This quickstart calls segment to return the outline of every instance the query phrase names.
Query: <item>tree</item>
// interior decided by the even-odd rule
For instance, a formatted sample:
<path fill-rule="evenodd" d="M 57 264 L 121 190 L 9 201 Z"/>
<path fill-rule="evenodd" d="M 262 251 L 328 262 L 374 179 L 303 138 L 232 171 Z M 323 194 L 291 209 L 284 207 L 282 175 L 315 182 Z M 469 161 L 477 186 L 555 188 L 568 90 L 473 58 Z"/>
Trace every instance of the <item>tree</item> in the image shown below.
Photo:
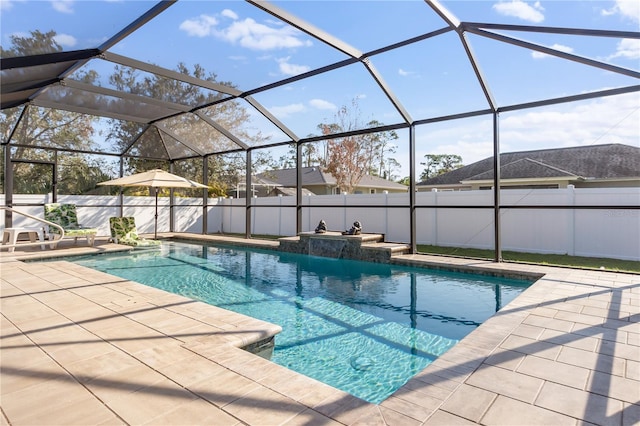
<path fill-rule="evenodd" d="M 426 161 L 419 163 L 425 167 L 419 178 L 422 181 L 459 168 L 463 166 L 461 156 L 454 154 L 425 154 Z"/>
<path fill-rule="evenodd" d="M 245 125 L 250 119 L 249 114 L 239 101 L 214 104 L 224 97 L 221 93 L 202 90 L 196 86 L 157 76 L 142 76 L 138 70 L 119 65 L 110 77 L 110 81 L 117 89 L 143 96 L 186 105 L 212 105 L 199 111 L 251 146 L 268 141 L 269 137 L 259 134 L 251 135 L 245 130 Z M 161 139 L 159 133 L 147 131 L 140 137 L 145 128 L 136 123 L 113 120 L 108 140 L 138 157 L 127 159 L 127 171 L 132 173 L 149 169 L 151 165 L 162 168 L 162 158 L 168 157 L 164 150 L 167 145 L 167 138 Z M 192 114 L 182 114 L 163 120 L 160 124 L 170 129 L 180 140 L 171 139 L 170 149 L 186 151 L 190 150 L 189 145 L 206 152 L 221 152 L 237 150 L 238 146 L 203 120 Z M 212 187 L 229 189 L 234 186 L 246 167 L 245 153 L 235 153 L 231 155 L 216 155 L 208 158 L 209 183 Z M 218 82 L 215 73 L 207 73 L 198 63 L 189 70 L 184 63 L 178 63 L 176 71 L 186 75 L 232 87 L 230 82 Z M 198 180 L 198 167 L 189 167 L 182 165 L 182 172 L 185 177 Z M 264 154 L 258 153 L 253 157 L 252 168 L 269 163 Z M 158 159 L 151 163 L 144 157 Z M 139 137 L 134 146 L 128 146 Z"/>
<path fill-rule="evenodd" d="M 366 146 L 362 135 L 352 135 L 333 139 L 329 139 L 327 143 L 328 159 L 325 170 L 333 175 L 336 180 L 336 183 L 341 192 L 352 193 L 369 168 Z M 360 128 L 359 123 L 359 111 L 356 100 L 353 101 L 351 110 L 344 106 L 336 113 L 336 123 L 321 125 L 322 135 L 329 135 L 337 132 L 344 133 Z"/>
<path fill-rule="evenodd" d="M 395 153 L 395 146 L 390 142 L 398 138 L 397 134 L 393 131 L 386 131 L 351 135 L 343 137 L 329 139 L 325 142 L 324 163 L 320 155 L 320 166 L 333 175 L 341 192 L 352 193 L 355 189 L 364 175 L 368 174 L 390 178 L 392 172 L 399 168 L 399 163 L 394 159 L 387 156 L 391 153 Z M 373 119 L 363 125 L 361 121 L 358 101 L 354 99 L 350 107 L 344 106 L 339 109 L 335 116 L 335 123 L 323 123 L 318 126 L 322 134 L 328 136 L 333 134 L 346 133 L 362 129 L 379 127 L 384 124 Z"/>
<path fill-rule="evenodd" d="M 399 135 L 394 131 L 383 131 L 364 135 L 365 150 L 367 153 L 368 174 L 385 178 L 386 179 L 391 179 L 391 171 L 400 166 L 399 163 L 387 155 L 396 153 L 396 145 L 392 144 L 391 141 L 397 140 Z M 368 128 L 380 127 L 384 124 L 376 120 L 373 120 L 367 123 Z"/>
<path fill-rule="evenodd" d="M 24 114 L 14 133 L 12 141 L 20 143 L 21 147 L 13 147 L 12 158 L 51 162 L 55 159 L 53 151 L 44 149 L 33 149 L 28 147 L 60 147 L 59 162 L 65 161 L 65 150 L 82 149 L 89 150 L 93 149 L 92 136 L 94 132 L 93 126 L 95 118 L 87 115 L 54 109 L 26 106 L 25 107 L 5 109 L 0 112 L 0 132 L 6 142 L 24 109 Z M 35 30 L 28 36 L 11 35 L 9 48 L 0 47 L 1 57 L 11 57 L 60 52 L 63 48 L 55 41 L 56 34 L 53 30 L 45 33 Z M 28 193 L 42 193 L 51 191 L 51 173 L 37 174 L 42 167 L 30 167 L 23 163 L 14 164 L 14 181 L 21 183 L 13 188 L 17 191 Z M 78 72 L 73 77 L 85 83 L 93 83 L 99 75 L 94 71 Z M 65 88 L 59 88 L 59 96 L 65 96 Z M 79 181 L 82 175 L 77 175 L 69 179 Z"/>

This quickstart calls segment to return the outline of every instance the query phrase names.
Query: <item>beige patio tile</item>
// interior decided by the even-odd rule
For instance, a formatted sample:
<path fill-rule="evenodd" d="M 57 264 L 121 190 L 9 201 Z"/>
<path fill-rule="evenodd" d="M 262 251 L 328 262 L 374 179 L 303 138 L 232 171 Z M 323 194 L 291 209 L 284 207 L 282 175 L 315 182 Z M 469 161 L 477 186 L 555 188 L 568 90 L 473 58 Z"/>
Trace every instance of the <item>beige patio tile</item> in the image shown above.
<path fill-rule="evenodd" d="M 553 309 L 546 306 L 539 306 L 529 312 L 533 315 L 541 316 L 542 317 L 553 318 L 558 313 L 558 309 Z"/>
<path fill-rule="evenodd" d="M 637 426 L 640 421 L 640 404 L 634 404 L 624 403 L 624 407 L 622 415 L 622 426 Z"/>
<path fill-rule="evenodd" d="M 318 383 L 308 388 L 305 392 L 294 398 L 301 403 L 309 407 L 313 408 L 321 404 L 325 401 L 332 399 L 338 399 L 345 395 L 345 392 L 332 387 L 323 383 Z"/>
<path fill-rule="evenodd" d="M 563 347 L 561 352 L 557 360 L 559 362 L 611 374 L 620 376 L 624 376 L 625 360 L 621 358 L 617 358 L 607 355 L 595 352 L 586 351 L 570 347 Z"/>
<path fill-rule="evenodd" d="M 514 371 L 526 356 L 525 354 L 519 352 L 498 348 L 495 352 L 490 355 L 484 362 L 486 364 L 498 366 L 505 369 L 509 370 Z"/>
<path fill-rule="evenodd" d="M 557 426 L 565 425 L 569 426 L 578 424 L 575 418 L 544 409 L 516 400 L 502 396 L 498 396 L 494 402 L 489 408 L 480 422 L 484 425 L 493 425 L 514 426 L 518 425 L 527 426 L 532 426 L 537 425 L 546 426 L 550 425 Z"/>
<path fill-rule="evenodd" d="M 380 406 L 397 412 L 416 420 L 422 422 L 426 420 L 428 416 L 432 414 L 435 410 L 424 407 L 394 396 L 393 395 L 380 403 Z"/>
<path fill-rule="evenodd" d="M 25 424 L 31 424 L 43 426 L 48 425 L 56 426 L 65 425 L 74 425 L 83 426 L 90 425 L 109 424 L 113 425 L 123 423 L 120 418 L 100 401 L 89 394 L 84 398 L 69 404 L 64 404 L 53 407 L 48 411 L 42 415 L 37 415 L 25 418 Z"/>
<path fill-rule="evenodd" d="M 288 420 L 282 425 L 293 426 L 338 426 L 342 425 L 342 424 L 311 409 L 307 409 Z"/>
<path fill-rule="evenodd" d="M 68 340 L 59 344 L 51 345 L 47 348 L 49 354 L 58 362 L 64 365 L 78 361 L 95 357 L 114 350 L 113 346 L 103 340 L 91 335 L 87 335 L 87 340 L 78 340 L 78 337 L 72 337 Z"/>
<path fill-rule="evenodd" d="M 625 378 L 618 376 L 614 376 L 598 371 L 594 371 L 588 381 L 586 389 L 593 393 L 614 398 L 630 403 L 640 403 L 640 381 Z"/>
<path fill-rule="evenodd" d="M 257 425 L 262 424 L 267 425 L 282 424 L 292 419 L 297 415 L 305 411 L 306 407 L 267 388 L 262 386 L 258 386 L 251 391 L 240 398 L 233 401 L 224 407 L 225 411 L 247 423 Z"/>
<path fill-rule="evenodd" d="M 618 400 L 554 383 L 548 382 L 544 385 L 538 397 L 535 402 L 536 406 L 549 409 L 588 422 L 600 425 L 617 425 L 621 424 L 623 403 Z"/>
<path fill-rule="evenodd" d="M 179 405 L 173 409 L 158 416 L 145 420 L 144 424 L 151 425 L 204 425 L 231 426 L 241 424 L 240 420 L 232 416 L 211 404 L 199 398 Z"/>
<path fill-rule="evenodd" d="M 428 409 L 433 410 L 437 409 L 442 403 L 444 399 L 437 398 L 430 396 L 426 393 L 412 390 L 406 387 L 402 387 L 393 394 L 393 397 L 402 399 L 416 405 L 424 407 Z"/>
<path fill-rule="evenodd" d="M 538 340 L 553 343 L 559 345 L 572 347 L 589 351 L 595 351 L 600 343 L 600 339 L 584 336 L 578 334 L 562 332 L 555 330 L 545 330 L 540 336 Z"/>
<path fill-rule="evenodd" d="M 108 372 L 88 381 L 86 385 L 89 389 L 101 399 L 107 403 L 115 399 L 121 398 L 126 395 L 159 383 L 163 382 L 167 379 L 159 373 L 142 364 L 137 363 L 129 367 Z"/>
<path fill-rule="evenodd" d="M 385 407 L 378 407 L 385 425 L 394 426 L 417 426 L 423 423 L 412 418 Z M 360 419 L 353 425 L 369 425 L 370 423 L 366 421 L 368 419 Z"/>
<path fill-rule="evenodd" d="M 346 424 L 351 423 L 363 416 L 370 414 L 369 410 L 375 406 L 346 392 L 341 391 L 333 393 L 319 403 L 311 408 L 327 416 Z"/>
<path fill-rule="evenodd" d="M 439 375 L 427 368 L 421 372 L 418 373 L 412 378 L 427 385 L 431 385 L 440 387 L 447 390 L 452 391 L 456 389 L 461 383 L 460 381 L 456 380 L 452 380 L 446 377 Z"/>
<path fill-rule="evenodd" d="M 626 368 L 624 376 L 628 379 L 637 380 L 635 381 L 640 381 L 640 361 L 630 360 L 626 360 Z"/>
<path fill-rule="evenodd" d="M 626 343 L 628 332 L 618 329 L 607 328 L 600 326 L 595 326 L 583 324 L 576 324 L 571 331 L 571 333 L 589 337 L 593 337 L 602 340 L 606 340 L 614 342 Z"/>
<path fill-rule="evenodd" d="M 3 395 L 23 390 L 32 386 L 38 385 L 45 381 L 61 379 L 65 380 L 69 378 L 68 373 L 50 358 L 45 355 L 37 357 L 38 362 L 32 361 L 25 365 L 17 360 L 8 363 L 4 358 L 5 353 L 3 349 L 2 356 L 2 366 L 0 370 L 1 375 L 0 388 L 0 395 Z M 26 353 L 26 351 L 21 352 Z"/>
<path fill-rule="evenodd" d="M 400 390 L 405 389 L 425 395 L 435 399 L 443 401 L 450 396 L 451 390 L 436 386 L 427 384 L 418 380 L 412 378 L 400 388 Z"/>
<path fill-rule="evenodd" d="M 534 355 L 554 360 L 560 352 L 560 347 L 554 344 L 542 341 L 540 341 L 520 336 L 510 335 L 500 344 L 500 348 L 503 349 L 510 350 L 530 355 Z"/>
<path fill-rule="evenodd" d="M 482 417 L 497 395 L 494 393 L 477 387 L 471 386 L 465 384 L 458 388 L 444 403 L 441 407 L 441 409 L 457 416 L 465 418 L 474 422 L 478 422 Z"/>
<path fill-rule="evenodd" d="M 61 407 L 67 407 L 85 400 L 92 395 L 86 389 L 67 374 L 58 374 L 50 377 L 46 380 L 20 390 L 2 395 L 2 410 L 6 414 L 13 424 L 38 424 L 48 418 L 48 413 Z"/>
<path fill-rule="evenodd" d="M 104 402 L 129 424 L 141 424 L 158 417 L 181 408 L 181 405 L 187 404 L 197 399 L 196 396 L 169 380 L 166 379 L 155 382 L 153 385 L 142 388 L 130 393 L 121 393 L 112 397 Z"/>
<path fill-rule="evenodd" d="M 590 306 L 585 306 L 581 313 L 589 315 L 599 316 L 604 318 L 621 319 L 627 318 L 631 315 L 630 311 L 621 310 L 620 308 L 612 308 L 611 305 L 607 308 L 602 308 Z"/>
<path fill-rule="evenodd" d="M 589 315 L 578 313 L 560 311 L 556 314 L 555 318 L 561 320 L 584 324 L 591 325 L 602 325 L 604 321 L 604 318 L 600 316 Z"/>
<path fill-rule="evenodd" d="M 85 384 L 93 380 L 102 376 L 106 377 L 122 370 L 139 366 L 139 361 L 115 347 L 111 347 L 111 351 L 106 351 L 99 355 L 89 358 L 66 364 L 65 368 L 72 373 L 77 380 Z"/>
<path fill-rule="evenodd" d="M 156 368 L 159 372 L 183 386 L 188 387 L 194 384 L 215 376 L 226 373 L 227 369 L 207 359 L 191 353 L 191 356 L 183 358 L 169 365 Z"/>
<path fill-rule="evenodd" d="M 544 328 L 527 324 L 521 324 L 514 330 L 513 330 L 512 334 L 537 340 L 542 333 L 546 329 Z"/>
<path fill-rule="evenodd" d="M 20 333 L 8 339 L 3 336 L 0 340 L 3 343 L 0 346 L 1 354 L 0 358 L 3 366 L 7 365 L 8 366 L 24 368 L 31 366 L 29 365 L 37 364 L 50 359 L 46 352 L 32 343 L 27 337 Z"/>
<path fill-rule="evenodd" d="M 608 319 L 601 325 L 605 328 L 616 329 L 614 330 L 625 331 L 631 333 L 640 334 L 640 321 L 636 320 L 635 321 L 621 320 L 612 319 Z M 633 318 L 637 318 L 637 315 Z"/>
<path fill-rule="evenodd" d="M 477 371 L 468 379 L 466 383 L 495 393 L 503 395 L 526 402 L 532 403 L 537 395 L 543 383 L 541 379 L 503 369 L 498 367 L 482 365 L 483 367 Z"/>
<path fill-rule="evenodd" d="M 567 332 L 572 331 L 574 324 L 572 321 L 567 321 L 556 318 L 544 317 L 537 315 L 530 315 L 522 322 L 525 324 L 533 325 L 538 327 Z"/>
<path fill-rule="evenodd" d="M 460 426 L 475 425 L 478 424 L 470 421 L 441 410 L 438 410 L 422 424 L 425 426 Z"/>
<path fill-rule="evenodd" d="M 262 386 L 238 374 L 228 370 L 209 378 L 195 383 L 189 386 L 188 389 L 202 398 L 214 404 L 219 407 L 223 407 L 233 401 L 242 397 L 248 393 Z"/>
<path fill-rule="evenodd" d="M 571 365 L 553 361 L 533 356 L 527 356 L 522 362 L 516 371 L 525 374 L 545 380 L 566 385 L 580 389 L 584 389 L 586 383 L 591 370 Z"/>
<path fill-rule="evenodd" d="M 131 354 L 136 358 L 153 368 L 158 370 L 162 368 L 192 357 L 197 355 L 185 348 L 180 341 L 168 339 L 159 344 L 149 345 L 148 347 Z"/>
<path fill-rule="evenodd" d="M 602 340 L 597 350 L 598 353 L 602 353 L 608 355 L 626 359 L 629 360 L 638 360 L 639 355 L 640 351 L 639 347 L 634 345 L 628 345 L 617 342 L 606 341 Z"/>

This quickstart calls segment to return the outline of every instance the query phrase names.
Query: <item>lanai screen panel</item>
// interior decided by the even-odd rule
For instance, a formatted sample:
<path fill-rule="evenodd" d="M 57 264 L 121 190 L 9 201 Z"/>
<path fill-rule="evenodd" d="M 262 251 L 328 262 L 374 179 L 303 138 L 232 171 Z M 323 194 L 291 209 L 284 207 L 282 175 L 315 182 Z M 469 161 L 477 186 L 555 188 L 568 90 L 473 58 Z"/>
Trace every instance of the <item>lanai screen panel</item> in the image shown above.
<path fill-rule="evenodd" d="M 468 38 L 498 105 L 503 106 L 574 95 L 637 84 L 638 78 L 587 65 L 566 59 L 544 54 L 537 51 L 472 34 Z"/>
<path fill-rule="evenodd" d="M 255 94 L 255 98 L 296 134 L 305 137 L 322 135 L 322 129 L 318 126 L 337 124 L 337 127 L 327 127 L 329 134 L 368 128 L 372 119 L 385 124 L 393 124 L 403 122 L 403 118 L 380 87 L 374 80 L 363 64 L 356 63 L 318 75 L 306 80 L 293 82 L 285 86 Z M 347 112 L 346 118 L 342 112 Z"/>
<path fill-rule="evenodd" d="M 345 55 L 332 49 L 317 40 L 246 2 L 230 1 L 205 2 L 201 1 L 179 1 L 114 47 L 112 51 L 119 54 L 132 57 L 173 70 L 179 62 L 191 69 L 197 64 L 208 73 L 214 73 L 218 82 L 246 91 L 315 69 L 345 59 Z M 175 55 L 166 55 L 167 51 L 175 52 Z"/>
<path fill-rule="evenodd" d="M 473 111 L 484 110 L 490 107 L 484 94 L 480 83 L 470 63 L 459 36 L 454 32 L 447 32 L 415 43 L 372 56 L 370 60 L 382 74 L 387 82 L 414 120 L 420 120 Z"/>
<path fill-rule="evenodd" d="M 258 147 L 278 143 L 288 142 L 292 139 L 283 129 L 278 127 L 278 124 L 282 126 L 289 131 L 283 124 L 278 122 L 276 117 L 272 115 L 268 109 L 253 100 L 252 101 L 255 106 L 243 98 L 238 98 L 231 101 L 216 104 L 199 110 L 198 113 L 210 118 L 222 126 L 231 134 L 248 147 Z M 267 118 L 256 106 L 264 111 L 271 118 Z"/>
<path fill-rule="evenodd" d="M 196 114 L 183 114 L 160 121 L 158 125 L 163 132 L 168 133 L 175 137 L 195 152 L 198 152 L 200 156 L 215 153 L 241 149 L 241 146 L 234 142 L 206 121 L 202 119 Z"/>

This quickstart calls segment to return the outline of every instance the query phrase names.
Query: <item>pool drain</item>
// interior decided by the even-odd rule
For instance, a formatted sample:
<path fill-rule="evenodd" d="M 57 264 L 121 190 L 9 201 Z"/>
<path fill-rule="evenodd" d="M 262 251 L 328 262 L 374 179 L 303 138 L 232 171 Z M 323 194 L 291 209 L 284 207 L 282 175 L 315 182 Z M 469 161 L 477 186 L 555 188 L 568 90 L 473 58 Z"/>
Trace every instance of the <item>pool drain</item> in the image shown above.
<path fill-rule="evenodd" d="M 358 371 L 365 371 L 370 369 L 374 365 L 374 361 L 370 358 L 362 355 L 354 356 L 350 359 L 350 364 L 352 368 Z"/>

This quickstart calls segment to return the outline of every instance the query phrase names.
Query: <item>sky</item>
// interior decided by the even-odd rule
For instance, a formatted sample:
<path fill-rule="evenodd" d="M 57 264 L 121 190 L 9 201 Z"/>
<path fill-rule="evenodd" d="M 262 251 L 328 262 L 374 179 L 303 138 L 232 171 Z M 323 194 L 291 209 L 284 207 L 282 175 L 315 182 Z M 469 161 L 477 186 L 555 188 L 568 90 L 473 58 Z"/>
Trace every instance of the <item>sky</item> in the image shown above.
<path fill-rule="evenodd" d="M 112 52 L 173 69 L 179 61 L 191 67 L 198 63 L 220 80 L 235 84 L 241 90 L 248 90 L 347 59 L 347 55 L 302 32 L 247 3 L 239 1 L 180 1 L 112 48 Z M 368 58 L 413 121 L 488 108 L 487 101 L 456 33 L 448 33 Z M 507 152 L 610 143 L 640 146 L 640 93 L 499 114 L 501 152 Z M 637 84 L 637 79 L 468 33 L 464 36 L 470 45 L 493 98 L 499 107 Z M 341 106 L 353 110 L 352 121 L 362 124 L 372 120 L 387 124 L 401 123 L 403 118 L 361 63 L 253 95 L 300 138 L 317 133 L 317 124 L 334 121 Z M 351 50 L 363 53 L 445 27 L 445 23 L 424 1 L 298 1 L 273 1 L 276 6 L 296 16 Z M 34 30 L 57 32 L 57 41 L 66 51 L 99 46 L 151 7 L 155 2 L 106 0 L 78 1 L 68 0 L 44 1 L 0 0 L 0 42 L 7 47 L 10 35 L 25 35 Z M 635 0 L 541 1 L 507 0 L 439 1 L 459 21 L 636 32 L 640 31 L 640 2 Z M 419 163 L 426 154 L 459 154 L 466 165 L 492 155 L 492 117 L 482 117 L 416 126 L 416 155 Z M 640 38 L 595 37 L 502 31 L 498 33 L 640 73 Z M 245 130 L 271 137 L 270 142 L 285 140 L 283 134 L 256 114 Z M 399 130 L 395 158 L 402 164 L 401 176 L 408 175 L 408 130 Z M 111 64 L 91 61 L 90 65 L 107 77 Z M 109 86 L 105 77 L 101 84 Z"/>

